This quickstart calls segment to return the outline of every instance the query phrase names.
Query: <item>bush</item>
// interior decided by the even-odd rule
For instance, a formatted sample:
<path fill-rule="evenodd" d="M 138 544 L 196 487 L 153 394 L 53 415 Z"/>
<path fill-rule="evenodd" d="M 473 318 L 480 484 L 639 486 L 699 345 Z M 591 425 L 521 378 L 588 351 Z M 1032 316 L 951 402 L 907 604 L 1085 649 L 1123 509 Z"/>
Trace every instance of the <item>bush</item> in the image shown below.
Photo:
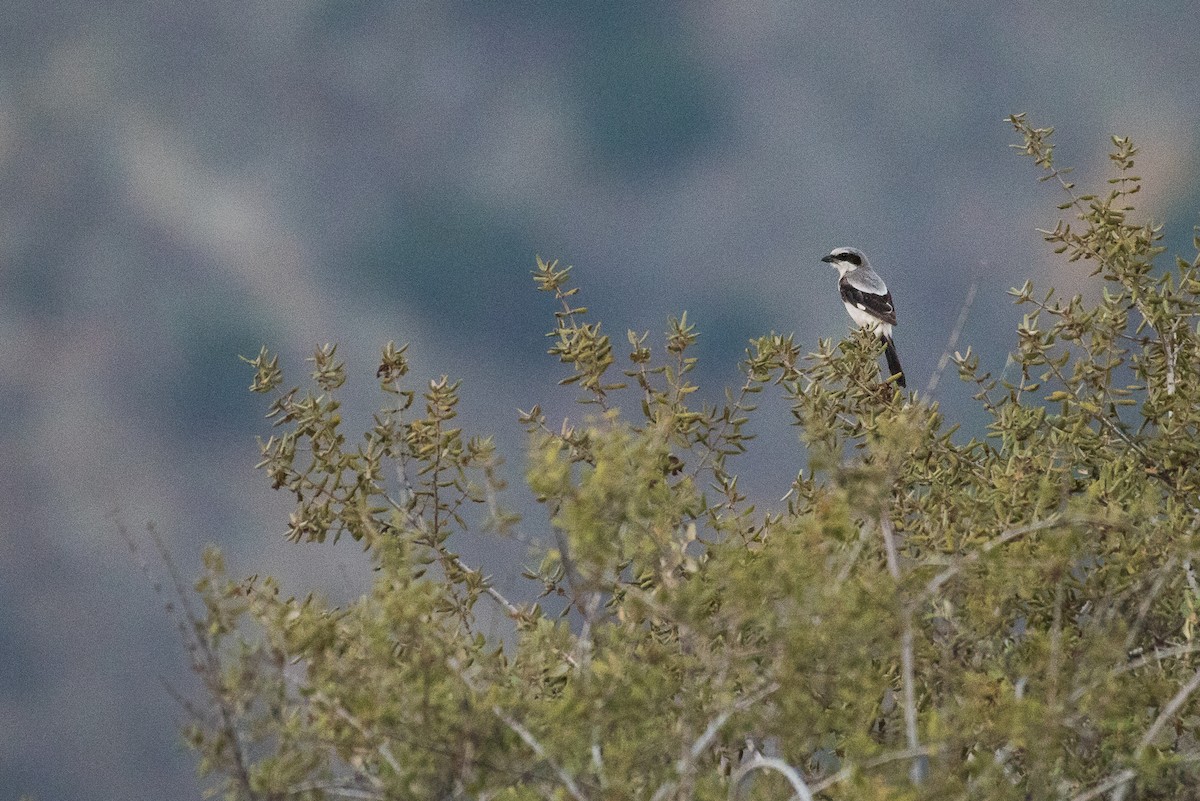
<path fill-rule="evenodd" d="M 514 603 L 455 550 L 462 532 L 477 528 L 512 537 L 523 523 L 500 505 L 499 457 L 492 440 L 456 428 L 457 383 L 443 377 L 414 390 L 404 348 L 385 347 L 378 376 L 386 401 L 362 439 L 352 445 L 343 431 L 337 392 L 347 378 L 332 346 L 313 355 L 312 388 L 285 390 L 277 358 L 264 351 L 254 360 L 254 391 L 275 394 L 269 411 L 278 432 L 262 444 L 262 470 L 297 501 L 287 529 L 294 541 L 351 536 L 369 549 L 378 574 L 370 594 L 343 608 L 287 597 L 272 579 L 231 581 L 214 551 L 197 588 L 205 606 L 188 620 L 189 651 L 209 695 L 187 737 L 229 798 L 690 799 L 694 798 L 1003 799 L 1179 798 L 1193 792 L 1198 757 L 1195 542 L 1200 518 L 1200 347 L 1197 261 L 1158 268 L 1160 229 L 1132 216 L 1134 146 L 1113 138 L 1115 175 L 1105 194 L 1077 194 L 1053 159 L 1049 129 L 1035 129 L 1020 114 L 1009 119 L 1045 178 L 1061 183 L 1070 217 L 1044 235 L 1064 258 L 1089 261 L 1105 289 L 1096 303 L 1023 286 L 1012 294 L 1030 310 L 1018 330 L 1013 383 L 984 374 L 972 349 L 953 358 L 990 420 L 985 439 L 959 437 L 932 402 L 879 382 L 879 343 L 861 334 L 806 354 L 790 337 L 771 334 L 749 343 L 743 384 L 718 405 L 693 405 L 696 329 L 683 317 L 672 321 L 659 353 L 647 334 L 628 333 L 628 368 L 619 372 L 613 342 L 579 305 L 569 269 L 538 259 L 535 279 L 557 306 L 552 348 L 591 410 L 576 424 L 552 430 L 538 407 L 520 417 L 531 436 L 527 480 L 549 522 L 539 564 L 525 575 L 546 603 Z M 751 506 L 731 465 L 753 442 L 747 426 L 761 392 L 779 393 L 790 406 L 809 458 L 780 509 Z M 495 607 L 512 625 L 499 639 L 481 633 L 479 605 Z"/>

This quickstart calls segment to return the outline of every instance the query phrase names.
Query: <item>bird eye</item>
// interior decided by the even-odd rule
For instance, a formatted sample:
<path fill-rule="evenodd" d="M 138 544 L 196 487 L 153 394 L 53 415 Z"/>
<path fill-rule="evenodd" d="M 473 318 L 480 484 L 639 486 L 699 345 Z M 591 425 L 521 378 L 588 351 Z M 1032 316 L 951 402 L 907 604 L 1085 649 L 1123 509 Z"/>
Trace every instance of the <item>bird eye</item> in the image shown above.
<path fill-rule="evenodd" d="M 862 262 L 860 257 L 855 253 L 851 252 L 847 252 L 839 255 L 841 259 L 857 266 L 861 266 Z"/>

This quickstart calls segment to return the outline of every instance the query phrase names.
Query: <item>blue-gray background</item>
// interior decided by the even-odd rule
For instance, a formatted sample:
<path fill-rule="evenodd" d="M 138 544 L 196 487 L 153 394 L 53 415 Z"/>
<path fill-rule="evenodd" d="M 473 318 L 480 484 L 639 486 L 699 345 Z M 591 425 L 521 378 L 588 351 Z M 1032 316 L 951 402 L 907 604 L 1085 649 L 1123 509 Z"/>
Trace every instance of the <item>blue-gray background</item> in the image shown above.
<path fill-rule="evenodd" d="M 499 435 L 519 484 L 523 439 L 514 411 L 539 401 L 561 416 L 572 394 L 552 387 L 561 370 L 544 352 L 552 304 L 528 280 L 535 252 L 574 263 L 588 303 L 611 331 L 663 329 L 667 315 L 685 310 L 701 328 L 702 381 L 710 398 L 729 382 L 748 336 L 791 330 L 806 344 L 847 331 L 831 271 L 817 259 L 837 244 L 862 246 L 889 280 L 900 311 L 899 345 L 914 386 L 927 383 L 974 273 L 981 289 L 963 339 L 1001 369 L 1018 315 L 1003 291 L 1029 278 L 1091 293 L 1086 267 L 1056 264 L 1034 229 L 1053 225 L 1058 197 L 1013 150 L 1003 116 L 1017 110 L 1059 128 L 1060 157 L 1086 186 L 1102 185 L 1109 133 L 1131 134 L 1142 147 L 1143 211 L 1169 224 L 1169 244 L 1187 256 L 1195 213 L 1200 74 L 1194 1 L 1072 3 L 696 0 L 692 2 L 411 2 L 279 0 L 18 3 L 8 6 L 0 39 L 0 364 L 0 798 L 93 799 L 199 798 L 202 787 L 176 734 L 180 716 L 158 681 L 191 687 L 170 623 L 116 535 L 113 511 L 135 528 L 154 520 L 190 575 L 205 542 L 225 545 L 233 574 L 280 573 L 294 593 L 323 586 L 351 595 L 367 574 L 354 546 L 286 546 L 279 537 L 287 507 L 252 470 L 264 404 L 244 391 L 251 375 L 235 358 L 271 344 L 300 379 L 303 355 L 319 342 L 338 341 L 353 375 L 346 400 L 366 416 L 379 345 L 390 339 L 412 342 L 417 375 L 463 377 L 464 423 Z M 800 458 L 784 409 L 769 399 L 757 430 L 762 451 L 745 465 L 756 499 L 776 504 Z M 518 594 L 519 547 L 468 542 L 473 558 L 493 557 L 500 583 Z M 951 417 L 972 419 L 967 391 L 948 374 L 938 393 Z"/>

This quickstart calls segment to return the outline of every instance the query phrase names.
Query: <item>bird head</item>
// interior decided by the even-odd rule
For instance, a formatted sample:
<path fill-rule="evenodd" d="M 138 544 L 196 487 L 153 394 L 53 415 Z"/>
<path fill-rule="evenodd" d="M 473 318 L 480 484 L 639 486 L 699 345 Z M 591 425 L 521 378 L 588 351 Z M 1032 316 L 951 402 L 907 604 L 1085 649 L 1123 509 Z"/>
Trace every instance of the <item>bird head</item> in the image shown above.
<path fill-rule="evenodd" d="M 869 265 L 867 258 L 862 251 L 852 247 L 836 247 L 827 255 L 820 260 L 829 264 L 838 270 L 839 274 L 844 275 L 848 272 Z"/>

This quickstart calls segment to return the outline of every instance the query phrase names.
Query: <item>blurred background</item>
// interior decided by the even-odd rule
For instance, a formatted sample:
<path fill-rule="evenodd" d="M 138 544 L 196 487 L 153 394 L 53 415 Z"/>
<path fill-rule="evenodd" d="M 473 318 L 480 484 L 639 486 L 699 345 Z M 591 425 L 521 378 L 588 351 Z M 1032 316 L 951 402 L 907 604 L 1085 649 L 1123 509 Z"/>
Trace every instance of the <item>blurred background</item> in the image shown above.
<path fill-rule="evenodd" d="M 1130 134 L 1141 147 L 1142 212 L 1168 224 L 1168 246 L 1187 257 L 1199 202 L 1200 62 L 1193 1 L 1056 3 L 691 0 L 687 2 L 279 0 L 19 2 L 8 5 L 0 38 L 0 590 L 0 797 L 51 799 L 199 799 L 204 786 L 177 734 L 183 715 L 161 684 L 192 688 L 174 629 L 116 531 L 155 523 L 189 577 L 206 542 L 224 546 L 232 574 L 276 573 L 295 594 L 323 588 L 336 597 L 354 595 L 370 577 L 355 545 L 291 546 L 281 539 L 289 503 L 253 471 L 266 402 L 245 392 L 252 372 L 236 358 L 268 344 L 300 383 L 313 347 L 334 340 L 350 366 L 345 401 L 363 423 L 380 402 L 373 377 L 380 346 L 391 339 L 412 344 L 414 386 L 443 373 L 463 379 L 463 425 L 499 436 L 513 484 L 520 485 L 525 438 L 515 412 L 539 402 L 554 416 L 580 415 L 545 349 L 554 305 L 529 280 L 535 254 L 573 264 L 586 303 L 623 348 L 625 329 L 650 330 L 659 345 L 668 315 L 685 311 L 699 327 L 702 395 L 715 401 L 733 383 L 747 338 L 777 330 L 808 344 L 847 332 L 832 270 L 817 260 L 836 245 L 861 246 L 888 280 L 899 310 L 898 344 L 913 388 L 927 385 L 973 278 L 980 289 L 959 347 L 974 346 L 989 369 L 1001 370 L 1020 314 L 1004 291 L 1029 279 L 1071 292 L 1096 292 L 1086 266 L 1058 263 L 1034 229 L 1054 226 L 1061 196 L 1012 150 L 1006 114 L 1026 110 L 1035 124 L 1058 126 L 1059 159 L 1085 188 L 1104 188 L 1110 134 Z M 742 465 L 756 499 L 776 505 L 802 458 L 782 402 L 765 397 L 758 451 Z M 510 543 L 464 543 L 518 597 L 524 550 Z M 979 421 L 951 368 L 937 392 L 951 420 Z"/>

